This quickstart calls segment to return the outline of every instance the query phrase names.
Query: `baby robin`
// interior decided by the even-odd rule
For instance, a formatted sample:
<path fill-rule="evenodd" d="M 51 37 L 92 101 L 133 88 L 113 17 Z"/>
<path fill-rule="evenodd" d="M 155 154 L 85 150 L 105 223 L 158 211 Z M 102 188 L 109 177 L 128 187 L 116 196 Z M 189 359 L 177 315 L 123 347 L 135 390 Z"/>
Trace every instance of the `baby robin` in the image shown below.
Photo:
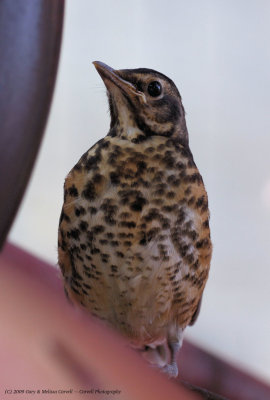
<path fill-rule="evenodd" d="M 171 376 L 177 376 L 176 354 L 181 345 L 184 329 L 195 321 L 208 275 L 212 249 L 209 226 L 209 215 L 207 194 L 200 174 L 195 164 L 190 150 L 184 110 L 179 92 L 171 79 L 156 71 L 144 68 L 120 70 L 115 70 L 97 60 L 94 64 L 107 89 L 110 109 L 111 121 L 109 133 L 87 151 L 69 173 L 65 181 L 64 192 L 64 202 L 60 219 L 58 247 L 59 251 L 59 263 L 63 276 L 66 293 L 71 301 L 80 305 L 101 319 L 106 321 L 129 339 L 132 346 L 140 349 L 150 362 L 156 364 Z"/>

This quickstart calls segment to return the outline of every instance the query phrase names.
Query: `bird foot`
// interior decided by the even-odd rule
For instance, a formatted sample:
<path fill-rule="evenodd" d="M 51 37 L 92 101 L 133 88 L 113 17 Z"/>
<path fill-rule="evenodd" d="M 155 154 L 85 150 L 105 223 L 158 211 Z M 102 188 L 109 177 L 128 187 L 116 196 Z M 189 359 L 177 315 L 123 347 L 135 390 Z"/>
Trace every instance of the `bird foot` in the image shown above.
<path fill-rule="evenodd" d="M 161 370 L 163 372 L 171 378 L 176 378 L 178 375 L 178 367 L 176 362 L 173 362 L 173 363 L 165 365 Z"/>

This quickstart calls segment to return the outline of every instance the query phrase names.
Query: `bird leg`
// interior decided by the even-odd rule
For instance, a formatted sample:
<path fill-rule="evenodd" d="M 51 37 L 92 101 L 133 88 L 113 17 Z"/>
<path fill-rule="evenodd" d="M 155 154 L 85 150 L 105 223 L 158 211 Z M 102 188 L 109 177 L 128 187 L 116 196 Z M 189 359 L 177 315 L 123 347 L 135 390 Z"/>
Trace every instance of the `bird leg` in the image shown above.
<path fill-rule="evenodd" d="M 178 342 L 169 342 L 168 345 L 171 357 L 170 362 L 169 364 L 165 365 L 162 369 L 162 371 L 171 377 L 175 377 L 175 379 L 178 375 L 177 356 L 177 354 L 181 346 L 182 345 Z"/>
<path fill-rule="evenodd" d="M 182 345 L 183 339 L 183 330 L 180 329 L 177 333 L 177 335 L 169 335 L 167 341 L 170 354 L 170 362 L 162 368 L 162 371 L 171 377 L 175 377 L 175 379 L 178 375 L 177 356 L 178 352 Z"/>

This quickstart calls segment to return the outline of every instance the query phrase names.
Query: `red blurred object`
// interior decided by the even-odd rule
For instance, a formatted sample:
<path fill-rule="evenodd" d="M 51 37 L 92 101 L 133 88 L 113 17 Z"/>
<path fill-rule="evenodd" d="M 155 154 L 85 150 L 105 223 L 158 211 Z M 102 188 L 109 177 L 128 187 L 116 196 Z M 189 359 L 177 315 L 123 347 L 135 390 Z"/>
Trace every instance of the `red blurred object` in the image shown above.
<path fill-rule="evenodd" d="M 13 245 L 6 244 L 0 256 L 0 307 L 1 311 L 0 348 L 1 368 L 0 372 L 1 388 L 29 388 L 74 390 L 99 388 L 111 390 L 117 388 L 127 395 L 123 398 L 134 399 L 187 399 L 198 398 L 219 399 L 206 392 L 198 397 L 194 393 L 185 391 L 182 386 L 177 385 L 159 373 L 150 369 L 140 357 L 126 346 L 125 340 L 109 329 L 68 303 L 65 297 L 59 273 L 57 269 Z M 180 363 L 181 379 L 190 383 L 221 394 L 231 400 L 268 400 L 270 396 L 270 387 L 236 368 L 186 341 L 179 356 Z M 29 398 L 23 396 L 19 399 Z M 82 395 L 78 393 L 78 399 Z"/>
<path fill-rule="evenodd" d="M 10 244 L 6 244 L 0 258 L 0 310 L 1 314 L 0 345 L 1 362 L 0 373 L 2 394 L 5 390 L 47 390 L 52 391 L 73 390 L 72 399 L 82 398 L 80 391 L 88 390 L 92 398 L 143 399 L 185 399 L 189 400 L 202 398 L 200 396 L 169 380 L 163 374 L 150 368 L 140 356 L 128 347 L 127 342 L 121 337 L 98 321 L 68 303 L 64 295 L 62 285 L 56 269 Z M 102 392 L 95 395 L 95 390 L 119 390 L 118 395 L 101 396 Z M 46 398 L 60 398 L 59 394 L 47 392 Z M 19 393 L 21 400 L 29 398 L 30 394 Z"/>

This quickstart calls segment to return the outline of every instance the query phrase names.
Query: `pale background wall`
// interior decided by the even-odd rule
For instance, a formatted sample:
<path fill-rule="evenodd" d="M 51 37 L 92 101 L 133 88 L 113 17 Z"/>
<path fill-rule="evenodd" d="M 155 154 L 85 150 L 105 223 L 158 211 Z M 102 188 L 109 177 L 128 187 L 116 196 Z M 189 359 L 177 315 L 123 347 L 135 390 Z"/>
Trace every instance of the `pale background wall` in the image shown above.
<path fill-rule="evenodd" d="M 10 235 L 10 240 L 56 264 L 57 225 L 62 201 L 62 187 L 65 176 L 86 149 L 107 133 L 109 124 L 108 106 L 102 81 L 90 61 L 101 60 L 116 68 L 150 67 L 159 70 L 173 79 L 181 92 L 186 110 L 191 146 L 195 160 L 204 178 L 209 195 L 214 253 L 210 277 L 205 293 L 201 315 L 196 325 L 187 330 L 187 337 L 264 378 L 270 380 L 270 324 L 269 319 L 270 289 L 270 163 L 269 159 L 270 53 L 270 2 L 266 0 L 191 0 L 185 1 L 123 0 L 77 1 L 67 0 L 62 53 L 54 99 L 44 141 L 30 185 Z"/>

